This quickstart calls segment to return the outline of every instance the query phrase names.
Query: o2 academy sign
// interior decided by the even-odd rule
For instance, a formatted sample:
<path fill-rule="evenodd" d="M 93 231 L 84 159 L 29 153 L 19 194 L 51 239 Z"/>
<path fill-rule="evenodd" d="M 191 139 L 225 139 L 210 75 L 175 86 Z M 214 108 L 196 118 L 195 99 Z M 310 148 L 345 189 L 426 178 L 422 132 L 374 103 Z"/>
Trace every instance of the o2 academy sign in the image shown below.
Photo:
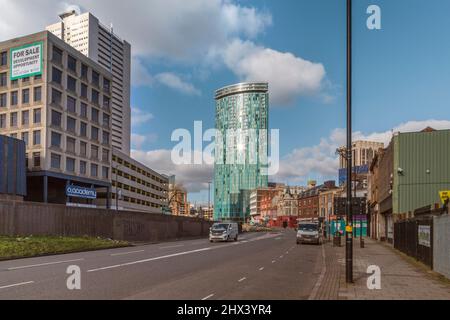
<path fill-rule="evenodd" d="M 11 63 L 10 74 L 10 80 L 15 80 L 19 79 L 38 75 L 42 75 L 43 69 L 43 42 L 37 42 L 35 43 L 11 49 L 11 55 L 10 59 Z"/>

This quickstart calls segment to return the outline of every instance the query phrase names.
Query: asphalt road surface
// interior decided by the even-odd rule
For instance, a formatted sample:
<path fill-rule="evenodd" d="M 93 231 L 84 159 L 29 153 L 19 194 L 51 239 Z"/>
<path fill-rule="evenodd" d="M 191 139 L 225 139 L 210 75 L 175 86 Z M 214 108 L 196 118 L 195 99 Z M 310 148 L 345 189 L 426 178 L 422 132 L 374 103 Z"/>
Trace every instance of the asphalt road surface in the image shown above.
<path fill-rule="evenodd" d="M 318 281 L 322 266 L 322 250 L 320 246 L 310 245 L 296 245 L 294 231 L 287 230 L 276 233 L 254 233 L 241 235 L 238 242 L 218 243 L 211 243 L 206 239 L 183 241 L 107 250 L 0 262 L 0 299 L 121 299 L 156 300 L 160 299 L 177 300 L 259 300 L 308 299 L 313 291 Z M 68 290 L 67 281 L 70 276 L 67 272 L 68 266 L 78 266 L 81 271 L 81 290 Z"/>

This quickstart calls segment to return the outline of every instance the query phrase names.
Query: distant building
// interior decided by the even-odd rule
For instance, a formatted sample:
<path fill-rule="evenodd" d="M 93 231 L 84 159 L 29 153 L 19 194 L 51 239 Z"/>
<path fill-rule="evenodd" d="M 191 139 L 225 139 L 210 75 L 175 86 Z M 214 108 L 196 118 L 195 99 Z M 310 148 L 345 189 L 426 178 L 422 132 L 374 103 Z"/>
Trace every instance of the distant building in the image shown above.
<path fill-rule="evenodd" d="M 329 190 L 337 189 L 334 181 L 327 181 L 322 185 L 311 188 L 299 194 L 298 199 L 298 218 L 316 218 L 320 217 L 320 204 L 319 199 L 320 193 Z"/>
<path fill-rule="evenodd" d="M 438 131 L 427 127 L 424 131 L 409 133 L 398 133 L 394 135 L 389 146 L 378 153 L 371 165 L 372 176 L 371 181 L 369 203 L 371 214 L 372 236 L 378 239 L 392 242 L 394 237 L 394 223 L 400 219 L 414 216 L 414 212 L 418 209 L 440 203 L 439 191 L 450 190 L 450 172 L 449 168 L 450 150 L 450 130 L 442 130 Z"/>
<path fill-rule="evenodd" d="M 255 223 L 266 223 L 273 219 L 277 217 L 278 208 L 279 196 L 282 192 L 284 185 L 280 187 L 279 185 L 272 185 L 271 187 L 265 188 L 259 188 L 252 191 L 250 195 L 250 212 L 251 220 Z"/>
<path fill-rule="evenodd" d="M 131 123 L 130 93 L 131 79 L 130 73 L 131 67 L 131 47 L 129 43 L 121 39 L 114 31 L 112 25 L 108 27 L 104 25 L 94 16 L 89 12 L 77 14 L 75 10 L 71 10 L 60 15 L 61 21 L 47 27 L 47 30 L 54 34 L 61 39 L 86 56 L 95 61 L 113 75 L 112 80 L 111 89 L 112 101 L 111 105 L 112 111 L 112 130 L 111 134 L 112 144 L 114 148 L 119 150 L 129 156 L 130 155 Z"/>
<path fill-rule="evenodd" d="M 263 173 L 267 168 L 267 164 L 260 163 L 261 157 L 268 157 L 268 128 L 269 96 L 267 83 L 242 83 L 223 88 L 216 91 L 216 128 L 223 136 L 222 142 L 217 139 L 216 154 L 214 173 L 215 177 L 214 184 L 215 188 L 214 199 L 215 220 L 233 220 L 241 222 L 247 221 L 250 217 L 250 192 L 257 188 L 268 186 L 268 175 Z M 248 130 L 255 130 L 257 134 L 251 138 L 247 135 Z M 228 136 L 232 130 L 238 130 L 235 137 Z M 256 151 L 252 147 L 257 147 L 260 153 L 255 157 Z M 256 161 L 251 163 L 250 161 L 254 156 Z"/>
<path fill-rule="evenodd" d="M 172 215 L 179 216 L 190 216 L 190 206 L 187 199 L 188 194 L 185 188 L 181 184 L 177 184 L 175 180 L 175 176 L 171 176 L 169 179 L 169 184 L 168 205 L 169 209 Z"/>

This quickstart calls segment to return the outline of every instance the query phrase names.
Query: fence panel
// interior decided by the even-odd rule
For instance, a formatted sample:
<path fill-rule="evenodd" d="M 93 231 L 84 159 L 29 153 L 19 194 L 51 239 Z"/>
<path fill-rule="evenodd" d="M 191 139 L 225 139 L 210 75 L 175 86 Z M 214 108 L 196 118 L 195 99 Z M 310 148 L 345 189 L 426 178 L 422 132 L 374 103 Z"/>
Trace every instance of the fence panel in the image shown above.
<path fill-rule="evenodd" d="M 442 215 L 444 216 L 435 217 L 433 223 L 433 270 L 445 276 L 450 279 L 450 219 L 450 215 Z"/>

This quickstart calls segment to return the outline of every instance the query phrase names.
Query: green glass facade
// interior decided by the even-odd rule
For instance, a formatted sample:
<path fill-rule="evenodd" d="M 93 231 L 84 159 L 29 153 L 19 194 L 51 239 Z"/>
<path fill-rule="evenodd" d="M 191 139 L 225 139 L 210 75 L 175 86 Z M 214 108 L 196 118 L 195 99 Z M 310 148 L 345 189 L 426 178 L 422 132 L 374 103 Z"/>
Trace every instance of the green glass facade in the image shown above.
<path fill-rule="evenodd" d="M 230 86 L 216 91 L 216 129 L 222 135 L 222 139 L 216 139 L 216 152 L 214 176 L 214 217 L 215 221 L 230 220 L 244 222 L 250 215 L 249 200 L 251 191 L 259 187 L 268 187 L 268 174 L 263 174 L 267 167 L 265 160 L 268 156 L 268 118 L 269 104 L 268 83 L 246 83 Z"/>

